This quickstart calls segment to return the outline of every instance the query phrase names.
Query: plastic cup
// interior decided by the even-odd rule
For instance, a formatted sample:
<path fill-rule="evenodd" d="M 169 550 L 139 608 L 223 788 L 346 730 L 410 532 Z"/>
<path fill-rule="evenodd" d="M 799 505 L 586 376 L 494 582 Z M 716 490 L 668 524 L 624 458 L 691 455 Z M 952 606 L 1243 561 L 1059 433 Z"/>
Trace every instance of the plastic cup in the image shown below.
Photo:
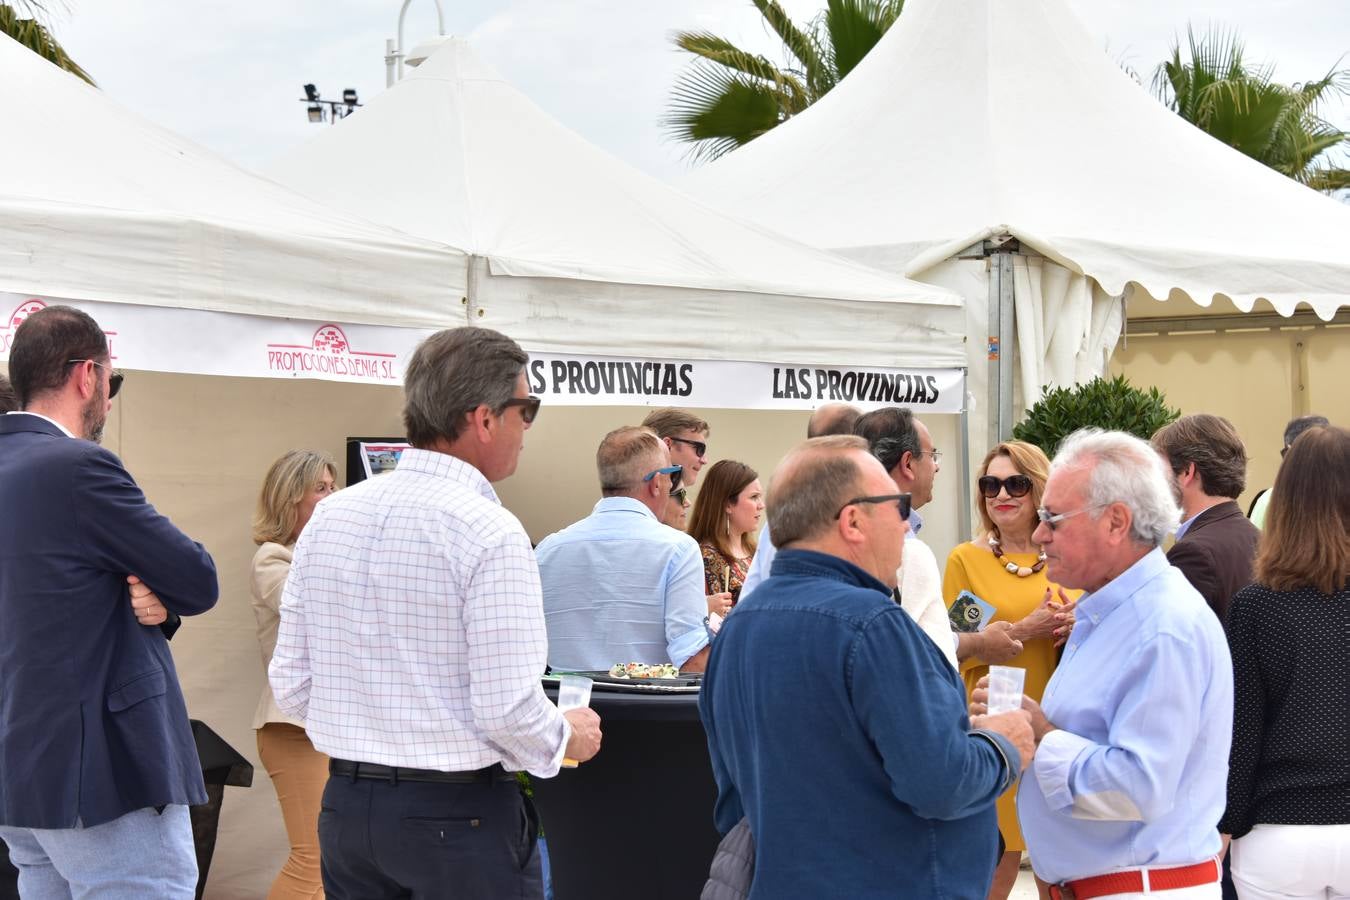
<path fill-rule="evenodd" d="M 1020 667 L 1000 666 L 989 666 L 988 698 L 988 714 L 992 715 L 1021 709 L 1025 677 L 1025 669 Z"/>
<path fill-rule="evenodd" d="M 559 675 L 558 709 L 563 712 L 573 709 L 588 707 L 592 690 L 593 682 L 590 678 L 576 675 Z M 576 760 L 564 757 L 561 764 L 564 768 L 576 768 L 580 763 Z"/>

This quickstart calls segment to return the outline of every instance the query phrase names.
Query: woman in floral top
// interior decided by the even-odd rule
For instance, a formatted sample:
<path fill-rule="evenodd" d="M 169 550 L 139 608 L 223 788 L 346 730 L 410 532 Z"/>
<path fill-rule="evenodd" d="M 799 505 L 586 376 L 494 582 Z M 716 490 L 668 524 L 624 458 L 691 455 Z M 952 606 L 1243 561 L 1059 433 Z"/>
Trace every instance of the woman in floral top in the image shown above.
<path fill-rule="evenodd" d="M 736 602 L 756 548 L 756 538 L 765 506 L 762 486 L 754 469 L 734 460 L 721 460 L 707 469 L 690 517 L 689 534 L 699 542 L 704 560 L 706 590 L 709 595 L 730 594 L 720 600 L 723 608 L 711 610 L 723 614 Z"/>

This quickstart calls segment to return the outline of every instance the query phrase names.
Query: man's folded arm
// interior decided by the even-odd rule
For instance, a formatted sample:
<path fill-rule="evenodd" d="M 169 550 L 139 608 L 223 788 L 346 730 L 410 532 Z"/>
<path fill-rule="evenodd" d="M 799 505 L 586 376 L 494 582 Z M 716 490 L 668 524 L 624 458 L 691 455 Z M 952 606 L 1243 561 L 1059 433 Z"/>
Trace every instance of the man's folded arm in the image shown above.
<path fill-rule="evenodd" d="M 1154 821 L 1171 810 L 1176 803 L 1187 752 L 1199 737 L 1208 656 L 1174 637 L 1163 634 L 1142 644 L 1120 674 L 1124 692 L 1117 701 L 1106 744 L 1058 728 L 1047 733 L 1039 745 L 1032 769 L 1051 809 L 1068 811 L 1075 818 L 1122 821 Z"/>
<path fill-rule="evenodd" d="M 219 591 L 215 565 L 209 553 L 156 511 L 114 455 L 102 448 L 90 447 L 79 462 L 73 494 L 76 518 L 93 559 L 108 570 L 139 576 L 172 615 L 197 615 L 214 607 Z"/>

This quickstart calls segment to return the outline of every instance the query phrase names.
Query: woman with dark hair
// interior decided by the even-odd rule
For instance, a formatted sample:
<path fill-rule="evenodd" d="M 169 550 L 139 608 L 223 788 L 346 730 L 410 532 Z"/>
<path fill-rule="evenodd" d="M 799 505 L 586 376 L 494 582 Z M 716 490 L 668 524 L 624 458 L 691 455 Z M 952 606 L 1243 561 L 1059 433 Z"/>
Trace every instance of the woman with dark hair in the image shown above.
<path fill-rule="evenodd" d="M 1350 431 L 1336 427 L 1314 427 L 1300 435 L 1290 447 L 1276 477 L 1255 564 L 1253 584 L 1237 592 L 1232 601 L 1226 626 L 1235 672 L 1234 725 L 1225 813 L 1218 828 L 1232 839 L 1232 875 L 1238 895 L 1245 900 L 1350 897 Z"/>
<path fill-rule="evenodd" d="M 273 782 L 292 850 L 268 893 L 268 900 L 322 900 L 323 894 L 317 826 L 323 790 L 328 776 L 328 758 L 313 747 L 302 723 L 280 712 L 266 678 L 254 719 L 259 756 Z M 309 450 L 291 450 L 276 460 L 268 470 L 258 500 L 253 523 L 253 541 L 259 546 L 253 559 L 250 587 L 265 675 L 277 643 L 282 593 L 291 567 L 293 546 L 320 501 L 335 491 L 336 468 L 329 455 Z"/>
<path fill-rule="evenodd" d="M 721 460 L 707 469 L 690 517 L 688 532 L 701 546 L 704 562 L 706 590 L 708 595 L 731 594 L 724 601 L 726 608 L 712 611 L 724 614 L 736 602 L 756 548 L 756 537 L 765 506 L 763 490 L 756 471 L 743 463 L 732 460 Z"/>

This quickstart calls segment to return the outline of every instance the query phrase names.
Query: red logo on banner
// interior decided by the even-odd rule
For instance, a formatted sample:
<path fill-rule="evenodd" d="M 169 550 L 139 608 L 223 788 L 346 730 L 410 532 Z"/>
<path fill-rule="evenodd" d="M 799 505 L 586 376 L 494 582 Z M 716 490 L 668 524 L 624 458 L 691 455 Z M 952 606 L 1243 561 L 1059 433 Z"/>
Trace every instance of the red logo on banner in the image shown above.
<path fill-rule="evenodd" d="M 20 324 L 33 314 L 47 307 L 48 303 L 35 297 L 22 302 L 8 317 L 0 327 L 0 353 L 7 357 L 11 348 L 14 334 Z M 118 333 L 105 331 L 108 341 L 110 359 L 115 360 L 112 338 Z"/>
<path fill-rule="evenodd" d="M 353 350 L 343 330 L 335 324 L 324 324 L 317 329 L 308 345 L 280 344 L 268 344 L 268 367 L 270 371 L 299 375 L 320 375 L 344 378 L 397 382 L 398 376 L 394 369 L 395 354 Z"/>

